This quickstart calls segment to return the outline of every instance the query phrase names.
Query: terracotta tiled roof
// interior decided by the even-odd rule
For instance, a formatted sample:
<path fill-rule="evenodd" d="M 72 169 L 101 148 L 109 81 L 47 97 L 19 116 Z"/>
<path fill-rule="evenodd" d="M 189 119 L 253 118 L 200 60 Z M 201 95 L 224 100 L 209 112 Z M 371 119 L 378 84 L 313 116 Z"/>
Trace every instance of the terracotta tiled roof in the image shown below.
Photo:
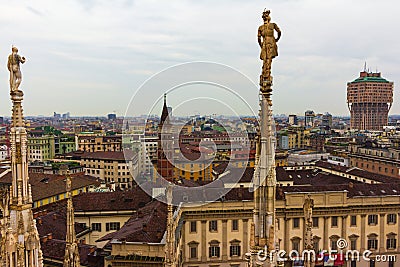
<path fill-rule="evenodd" d="M 60 261 L 63 261 L 65 253 L 66 242 L 63 240 L 53 239 L 48 240 L 41 240 L 41 248 L 44 258 Z M 81 265 L 95 267 L 100 267 L 104 266 L 104 260 L 100 260 L 96 261 L 95 260 L 96 264 L 89 264 L 89 258 L 91 253 L 96 250 L 96 247 L 94 246 L 83 244 L 78 245 L 79 250 L 80 258 Z M 92 259 L 91 262 L 95 262 Z"/>
<path fill-rule="evenodd" d="M 118 231 L 108 234 L 97 241 L 115 240 L 130 242 L 139 242 L 156 243 L 160 243 L 163 237 L 166 230 L 167 208 L 167 204 L 154 200 L 142 208 L 138 210 L 137 214 L 133 215 Z M 109 243 L 106 247 L 111 245 Z"/>
<path fill-rule="evenodd" d="M 400 179 L 382 175 L 365 171 L 357 168 L 352 168 L 347 171 L 348 174 L 357 176 L 384 183 L 400 183 Z"/>
<path fill-rule="evenodd" d="M 36 224 L 41 240 L 41 248 L 45 259 L 50 260 L 63 261 L 65 252 L 66 224 L 67 226 L 66 215 L 66 201 L 64 200 L 56 205 L 49 205 L 45 208 L 52 211 L 47 212 L 42 208 L 40 216 L 36 216 Z M 94 257 L 93 253 L 96 249 L 96 247 L 91 245 L 79 244 L 79 251 L 81 264 L 85 266 L 98 267 L 104 266 L 104 259 L 100 254 Z M 75 231 L 78 236 L 88 230 L 77 223 L 75 223 Z"/>
<path fill-rule="evenodd" d="M 54 239 L 65 240 L 66 236 L 66 227 L 67 223 L 66 212 L 66 206 L 65 209 L 52 211 L 40 216 L 36 217 L 36 223 L 40 238 L 41 237 L 51 234 Z M 81 224 L 75 222 L 75 231 L 77 235 L 78 235 L 86 230 Z"/>
<path fill-rule="evenodd" d="M 399 182 L 400 184 L 400 179 L 398 179 L 391 177 L 366 171 L 359 168 L 354 167 L 350 167 L 340 166 L 333 164 L 331 164 L 325 161 L 317 161 L 315 165 L 318 167 L 321 167 L 330 169 L 334 170 L 348 174 L 357 176 L 384 183 L 395 183 Z"/>
<path fill-rule="evenodd" d="M 31 184 L 33 201 L 36 201 L 58 195 L 66 192 L 66 184 L 64 175 L 60 175 L 39 173 L 29 173 L 29 183 Z M 71 175 L 72 179 L 72 190 L 78 189 L 91 186 L 99 186 L 100 184 L 97 178 L 87 175 L 82 174 L 84 173 L 79 173 Z M 0 179 L 0 182 L 11 183 L 12 177 L 10 172 Z"/>
<path fill-rule="evenodd" d="M 91 152 L 83 153 L 85 154 L 81 156 L 81 159 L 94 159 L 113 160 L 123 160 L 132 159 L 134 155 L 134 153 L 130 150 L 125 150 L 123 151 L 105 151 Z"/>
<path fill-rule="evenodd" d="M 74 206 L 75 211 L 106 211 L 129 210 L 135 211 L 140 207 L 151 201 L 151 197 L 139 187 L 129 190 L 125 191 L 105 192 L 99 192 L 83 193 L 78 195 L 73 198 Z"/>
<path fill-rule="evenodd" d="M 313 192 L 336 191 L 348 191 L 347 196 L 350 198 L 356 197 L 373 196 L 400 196 L 400 184 L 364 184 L 362 183 L 358 184 L 354 184 L 350 183 L 346 185 L 344 184 L 337 185 L 331 184 L 326 185 L 310 186 L 291 186 L 277 187 L 284 192 Z"/>

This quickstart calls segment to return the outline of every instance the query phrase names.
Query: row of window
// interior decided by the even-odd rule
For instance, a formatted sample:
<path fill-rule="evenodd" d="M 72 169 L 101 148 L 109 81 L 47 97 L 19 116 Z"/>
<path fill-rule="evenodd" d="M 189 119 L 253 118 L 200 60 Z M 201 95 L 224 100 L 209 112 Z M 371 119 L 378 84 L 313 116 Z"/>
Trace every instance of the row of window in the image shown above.
<path fill-rule="evenodd" d="M 397 222 L 397 214 L 387 214 L 386 219 L 387 224 L 396 224 Z M 368 215 L 368 225 L 378 225 L 378 215 L 374 214 L 372 215 Z M 331 216 L 331 227 L 338 227 L 338 216 Z M 357 217 L 356 215 L 352 215 L 351 217 L 350 215 L 350 226 L 357 226 Z M 299 228 L 300 226 L 300 218 L 293 218 L 293 228 Z M 312 219 L 313 227 L 318 228 L 319 226 L 319 218 L 317 217 L 313 217 Z"/>
<path fill-rule="evenodd" d="M 108 222 L 110 223 L 106 223 L 106 231 L 116 231 L 120 229 L 120 222 Z M 92 231 L 96 231 L 101 232 L 102 230 L 102 223 L 92 223 L 91 225 L 91 229 Z"/>
<path fill-rule="evenodd" d="M 218 232 L 218 221 L 216 220 L 213 220 L 209 221 L 209 232 Z M 238 231 L 239 229 L 239 221 L 236 219 L 232 220 L 231 221 L 231 230 L 234 231 Z M 197 231 L 197 221 L 191 221 L 190 224 L 190 229 L 189 229 L 191 233 L 196 233 Z"/>
<path fill-rule="evenodd" d="M 397 243 L 396 234 L 392 233 L 391 233 L 387 235 L 386 244 L 386 249 L 391 250 L 392 248 L 392 250 L 397 248 Z M 375 234 L 371 234 L 369 235 L 368 236 L 367 245 L 367 249 L 372 250 L 377 250 L 378 248 L 378 236 Z M 330 238 L 330 247 L 333 251 L 338 249 L 337 242 L 339 238 L 338 236 L 333 236 L 331 237 Z M 300 251 L 300 239 L 299 237 L 295 237 L 293 238 L 292 239 L 292 249 L 298 251 Z M 352 250 L 357 250 L 357 241 L 358 237 L 350 237 L 350 247 L 348 247 Z M 321 238 L 317 237 L 313 237 L 313 246 L 315 251 L 318 252 L 320 248 L 319 243 L 321 239 Z"/>
<path fill-rule="evenodd" d="M 388 169 L 386 166 L 384 169 L 385 174 L 386 173 L 388 173 Z M 382 167 L 380 166 L 378 166 L 378 171 L 382 171 Z M 376 169 L 375 168 L 375 165 L 372 164 L 371 167 L 372 165 L 372 170 Z M 393 173 L 394 175 L 394 169 L 390 169 L 392 175 Z M 369 168 L 369 164 L 367 162 L 366 164 L 366 168 Z M 361 163 L 361 168 L 363 168 L 364 167 L 364 163 Z M 358 162 L 355 162 L 356 167 L 358 167 Z"/>
<path fill-rule="evenodd" d="M 214 240 L 209 243 L 209 248 L 208 252 L 210 258 L 219 258 L 220 256 L 220 244 L 218 241 Z M 241 250 L 240 241 L 236 240 L 234 240 L 230 242 L 231 244 L 229 248 L 229 253 L 230 257 L 240 257 L 241 255 Z M 189 245 L 189 255 L 190 259 L 197 259 L 198 257 L 198 247 L 199 243 L 195 242 L 191 242 L 187 245 Z"/>

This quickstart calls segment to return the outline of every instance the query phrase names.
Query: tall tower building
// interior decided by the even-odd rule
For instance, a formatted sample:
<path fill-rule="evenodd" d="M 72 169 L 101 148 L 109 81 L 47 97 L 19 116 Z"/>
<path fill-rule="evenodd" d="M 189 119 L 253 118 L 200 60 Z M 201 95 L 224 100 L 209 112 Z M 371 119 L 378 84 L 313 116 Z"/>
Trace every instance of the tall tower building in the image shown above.
<path fill-rule="evenodd" d="M 310 110 L 306 110 L 308 111 L 305 111 L 305 127 L 308 128 L 313 127 L 314 125 L 315 114 L 314 111 Z"/>
<path fill-rule="evenodd" d="M 382 130 L 384 126 L 388 124 L 388 113 L 393 102 L 393 83 L 381 77 L 381 73 L 377 73 L 367 72 L 364 68 L 364 71 L 360 72 L 360 77 L 351 82 L 347 82 L 347 101 L 351 116 L 351 129 L 366 130 Z"/>
<path fill-rule="evenodd" d="M 297 115 L 291 114 L 290 116 L 289 114 L 288 121 L 289 125 L 298 125 L 298 120 Z"/>
<path fill-rule="evenodd" d="M 161 116 L 160 122 L 158 126 L 158 140 L 157 163 L 157 170 L 159 174 L 165 179 L 171 181 L 174 176 L 173 156 L 174 148 L 173 149 L 172 126 L 170 120 L 170 116 L 166 101 L 166 93 L 164 96 L 164 103 Z"/>
<path fill-rule="evenodd" d="M 23 267 L 27 266 L 38 267 L 43 267 L 43 262 L 39 236 L 33 216 L 32 209 L 32 200 L 31 187 L 29 183 L 27 152 L 27 131 L 26 131 L 22 105 L 23 93 L 19 88 L 22 77 L 20 69 L 20 63 L 25 63 L 25 58 L 18 55 L 18 49 L 13 46 L 12 53 L 8 59 L 8 68 L 10 72 L 10 94 L 13 105 L 12 110 L 12 121 L 10 134 L 11 152 L 11 161 L 12 183 L 10 190 L 9 207 L 8 217 L 1 232 L 6 234 L 2 237 L 1 252 L 1 266 L 14 267 Z"/>

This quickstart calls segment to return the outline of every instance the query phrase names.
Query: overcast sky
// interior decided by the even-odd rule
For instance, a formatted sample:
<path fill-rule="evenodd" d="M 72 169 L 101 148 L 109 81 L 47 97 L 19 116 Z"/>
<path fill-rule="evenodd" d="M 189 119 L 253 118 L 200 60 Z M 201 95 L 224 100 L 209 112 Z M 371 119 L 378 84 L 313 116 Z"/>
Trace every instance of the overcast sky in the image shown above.
<path fill-rule="evenodd" d="M 153 1 L 149 0 L 104 1 L 88 0 L 64 1 L 39 0 L 31 1 L 10 1 L 0 0 L 0 54 L 3 64 L 0 68 L 0 116 L 9 116 L 11 112 L 6 61 L 12 45 L 16 45 L 28 61 L 22 66 L 23 80 L 21 87 L 25 91 L 24 108 L 26 115 L 51 115 L 55 111 L 59 113 L 71 112 L 71 115 L 103 115 L 115 111 L 119 116 L 124 114 L 132 97 L 141 85 L 153 75 L 169 67 L 187 62 L 198 61 L 216 62 L 230 67 L 242 73 L 257 84 L 261 68 L 257 38 L 257 27 L 262 24 L 261 14 L 264 8 L 271 9 L 272 21 L 277 23 L 283 32 L 279 44 L 279 57 L 273 61 L 274 90 L 273 101 L 275 114 L 302 114 L 309 108 L 320 113 L 329 112 L 335 115 L 348 115 L 346 100 L 346 83 L 358 77 L 366 60 L 370 70 L 379 70 L 386 79 L 396 82 L 400 74 L 400 37 L 398 28 L 400 21 L 398 1 L 358 1 L 284 0 L 262 1 L 224 0 Z M 169 105 L 182 107 L 176 114 L 180 115 L 197 113 L 206 114 L 225 113 L 220 102 L 234 101 L 222 96 L 219 101 L 190 105 L 180 105 L 181 100 L 171 94 L 168 99 Z M 145 114 L 150 112 L 138 102 L 155 103 L 164 92 L 170 89 L 159 87 L 145 99 L 135 100 L 131 115 Z M 243 97 L 253 110 L 258 110 L 258 89 L 254 86 L 237 89 L 237 94 Z M 189 86 L 179 94 L 189 101 L 195 90 L 204 90 L 196 86 Z M 391 114 L 400 114 L 400 105 L 396 88 Z"/>

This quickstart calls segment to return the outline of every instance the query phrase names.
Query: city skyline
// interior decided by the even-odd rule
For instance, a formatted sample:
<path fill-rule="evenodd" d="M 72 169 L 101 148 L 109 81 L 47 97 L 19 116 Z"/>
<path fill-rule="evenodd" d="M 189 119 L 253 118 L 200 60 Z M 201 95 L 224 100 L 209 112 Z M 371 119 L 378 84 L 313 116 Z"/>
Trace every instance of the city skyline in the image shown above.
<path fill-rule="evenodd" d="M 377 66 L 383 77 L 395 83 L 394 102 L 390 114 L 400 114 L 400 104 L 396 99 L 396 78 L 399 74 L 397 56 L 399 52 L 395 38 L 391 33 L 396 30 L 397 20 L 394 1 L 386 1 L 377 5 L 371 1 L 323 3 L 315 1 L 283 1 L 243 3 L 239 1 L 221 1 L 210 6 L 208 2 L 172 2 L 168 4 L 139 1 L 104 3 L 99 1 L 59 3 L 55 4 L 50 1 L 38 1 L 34 3 L 23 2 L 2 4 L 0 20 L 4 33 L 0 38 L 0 49 L 4 57 L 4 67 L 0 69 L 0 77 L 3 82 L 2 99 L 8 99 L 8 72 L 5 66 L 5 60 L 14 44 L 28 60 L 22 67 L 23 79 L 21 86 L 26 96 L 26 115 L 40 115 L 51 116 L 52 112 L 63 113 L 70 111 L 73 115 L 103 115 L 115 111 L 119 116 L 124 115 L 131 97 L 140 86 L 153 75 L 171 66 L 193 61 L 219 62 L 238 70 L 257 84 L 261 62 L 258 58 L 259 50 L 255 28 L 262 24 L 261 11 L 266 7 L 271 10 L 271 17 L 284 32 L 279 43 L 279 56 L 274 64 L 274 114 L 301 114 L 310 109 L 322 113 L 329 112 L 336 115 L 349 115 L 346 102 L 346 83 L 358 77 L 366 60 L 371 71 L 375 71 Z M 258 87 L 237 89 L 256 114 L 258 109 L 257 96 Z M 0 116 L 9 116 L 11 108 L 8 100 L 0 106 Z M 199 113 L 204 114 L 204 110 L 196 110 L 189 106 L 178 115 Z M 222 113 L 217 104 L 213 105 L 214 111 L 209 113 Z M 138 106 L 136 115 L 148 114 Z M 178 105 L 174 99 L 169 98 L 170 106 Z M 158 97 L 168 89 L 159 88 Z M 184 95 L 190 98 L 192 93 L 189 89 Z M 371 21 L 370 14 L 371 7 L 375 11 Z M 374 31 L 380 38 L 371 38 Z M 149 99 L 154 104 L 158 99 Z"/>

